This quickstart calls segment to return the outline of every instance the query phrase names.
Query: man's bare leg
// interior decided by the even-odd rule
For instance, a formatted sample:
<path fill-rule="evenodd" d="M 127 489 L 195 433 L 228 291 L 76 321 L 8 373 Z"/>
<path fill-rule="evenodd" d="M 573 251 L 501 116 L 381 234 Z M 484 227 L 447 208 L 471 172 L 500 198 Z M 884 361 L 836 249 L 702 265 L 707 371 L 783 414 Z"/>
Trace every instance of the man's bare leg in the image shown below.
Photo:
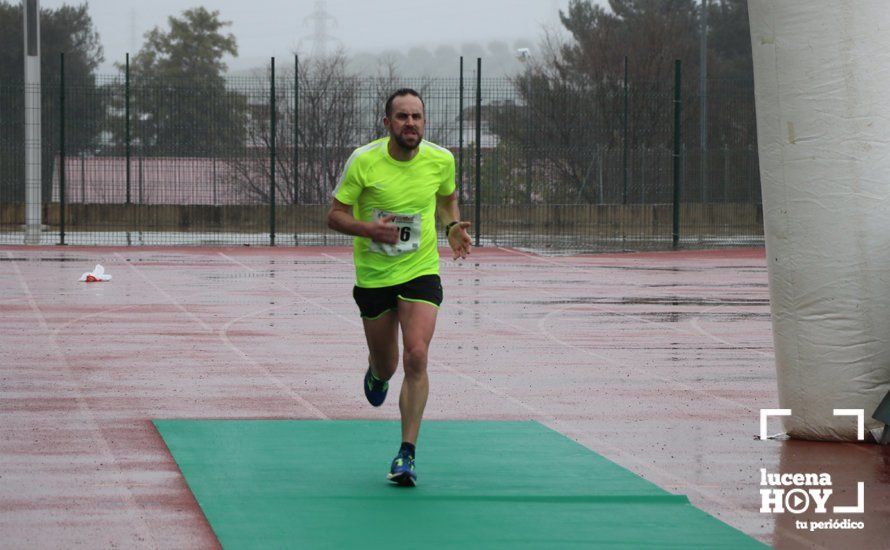
<path fill-rule="evenodd" d="M 402 440 L 407 443 L 416 444 L 423 415 L 429 392 L 429 382 L 427 368 L 429 344 L 434 333 L 438 309 L 427 302 L 415 302 L 399 299 L 398 304 L 398 320 L 402 330 L 404 353 L 403 360 L 405 375 L 401 390 L 399 404 L 402 423 Z"/>

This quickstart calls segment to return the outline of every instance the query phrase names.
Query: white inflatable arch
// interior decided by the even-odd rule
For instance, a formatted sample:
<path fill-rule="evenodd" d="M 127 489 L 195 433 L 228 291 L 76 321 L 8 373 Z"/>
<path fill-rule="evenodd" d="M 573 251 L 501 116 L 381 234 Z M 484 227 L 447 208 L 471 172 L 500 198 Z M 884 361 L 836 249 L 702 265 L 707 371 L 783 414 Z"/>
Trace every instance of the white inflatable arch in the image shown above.
<path fill-rule="evenodd" d="M 867 429 L 875 433 L 883 424 L 869 418 L 890 387 L 890 4 L 882 0 L 748 0 L 753 54 L 760 168 L 780 408 L 791 408 L 792 416 L 784 418 L 786 432 L 795 438 L 856 441 L 856 417 L 834 415 L 834 409 L 864 409 Z"/>

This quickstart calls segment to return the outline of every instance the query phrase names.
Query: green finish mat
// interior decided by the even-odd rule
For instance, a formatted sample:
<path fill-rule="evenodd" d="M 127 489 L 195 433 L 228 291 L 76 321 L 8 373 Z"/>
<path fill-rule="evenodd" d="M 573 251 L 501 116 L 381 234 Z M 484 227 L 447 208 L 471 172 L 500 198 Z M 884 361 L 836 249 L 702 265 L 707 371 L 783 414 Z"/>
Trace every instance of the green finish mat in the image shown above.
<path fill-rule="evenodd" d="M 221 544 L 226 548 L 543 548 L 566 547 L 763 548 L 763 544 L 692 506 L 684 495 L 673 495 L 537 422 L 424 421 L 417 456 L 418 487 L 397 487 L 384 478 L 400 441 L 399 422 L 374 421 L 226 420 L 155 420 L 156 425 Z"/>

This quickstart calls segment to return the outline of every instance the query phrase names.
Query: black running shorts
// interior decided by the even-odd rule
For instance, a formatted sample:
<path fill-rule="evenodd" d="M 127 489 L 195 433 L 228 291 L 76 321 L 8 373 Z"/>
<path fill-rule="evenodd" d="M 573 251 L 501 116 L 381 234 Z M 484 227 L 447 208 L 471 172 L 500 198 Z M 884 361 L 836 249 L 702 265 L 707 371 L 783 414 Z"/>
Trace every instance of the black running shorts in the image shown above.
<path fill-rule="evenodd" d="M 361 317 L 370 320 L 376 319 L 385 313 L 398 307 L 398 298 L 407 301 L 428 303 L 438 308 L 443 300 L 443 292 L 440 277 L 436 275 L 424 275 L 401 284 L 392 286 L 376 288 L 364 288 L 355 286 L 353 290 L 353 296 L 359 308 Z"/>

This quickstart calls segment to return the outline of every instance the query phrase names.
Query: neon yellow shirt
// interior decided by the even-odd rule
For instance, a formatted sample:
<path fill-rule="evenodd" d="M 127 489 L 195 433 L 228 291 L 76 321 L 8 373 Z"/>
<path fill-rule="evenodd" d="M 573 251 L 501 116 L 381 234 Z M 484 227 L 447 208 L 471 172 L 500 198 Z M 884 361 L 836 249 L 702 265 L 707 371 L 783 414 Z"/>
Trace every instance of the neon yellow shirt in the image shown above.
<path fill-rule="evenodd" d="M 420 276 L 439 273 L 439 258 L 435 225 L 436 195 L 447 196 L 455 191 L 455 166 L 453 154 L 445 148 L 423 140 L 415 157 L 405 162 L 396 160 L 389 155 L 388 136 L 374 141 L 354 151 L 347 162 L 340 181 L 332 194 L 341 203 L 352 205 L 355 219 L 370 222 L 378 215 L 397 214 L 396 223 L 400 230 L 400 242 L 394 246 L 381 246 L 368 238 L 358 237 L 354 238 L 354 258 L 357 287 L 376 288 L 400 284 Z"/>

